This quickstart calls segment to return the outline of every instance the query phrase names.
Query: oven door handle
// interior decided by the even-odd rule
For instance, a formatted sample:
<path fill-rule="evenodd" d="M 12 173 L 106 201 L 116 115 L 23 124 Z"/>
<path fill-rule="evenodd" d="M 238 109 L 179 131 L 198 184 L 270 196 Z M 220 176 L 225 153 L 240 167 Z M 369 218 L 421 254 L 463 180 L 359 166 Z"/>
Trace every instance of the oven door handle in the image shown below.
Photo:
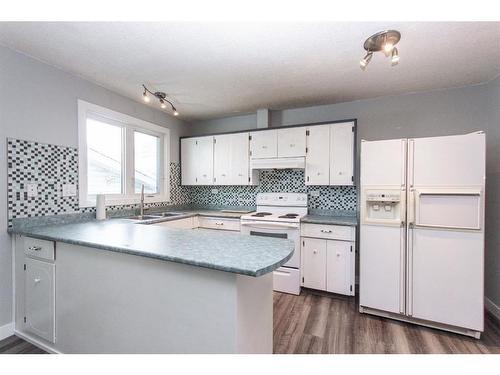
<path fill-rule="evenodd" d="M 268 227 L 289 228 L 298 229 L 300 225 L 294 224 L 279 223 L 263 222 L 254 221 L 250 222 L 243 222 L 242 220 L 241 225 L 244 226 L 255 226 L 259 228 L 266 229 L 264 228 Z"/>

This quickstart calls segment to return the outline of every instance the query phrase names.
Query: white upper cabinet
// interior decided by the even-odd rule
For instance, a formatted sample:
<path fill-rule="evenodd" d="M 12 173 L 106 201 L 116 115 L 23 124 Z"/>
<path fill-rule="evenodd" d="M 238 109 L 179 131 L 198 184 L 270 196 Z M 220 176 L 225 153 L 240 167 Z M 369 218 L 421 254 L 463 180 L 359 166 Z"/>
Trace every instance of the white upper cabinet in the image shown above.
<path fill-rule="evenodd" d="M 251 157 L 255 159 L 264 158 L 274 158 L 278 156 L 278 130 L 268 130 L 264 131 L 250 132 L 251 139 L 250 143 Z"/>
<path fill-rule="evenodd" d="M 306 127 L 295 127 L 293 128 L 289 128 L 281 129 L 277 130 L 278 153 L 278 157 L 300 157 L 306 155 Z"/>
<path fill-rule="evenodd" d="M 213 152 L 214 140 L 213 136 L 208 136 L 206 137 L 202 137 L 182 139 L 181 142 L 181 167 L 182 185 L 213 185 Z"/>
<path fill-rule="evenodd" d="M 182 185 L 195 185 L 196 183 L 197 162 L 196 153 L 196 138 L 185 138 L 181 140 L 181 181 Z"/>
<path fill-rule="evenodd" d="M 330 125 L 320 125 L 316 126 L 312 126 L 308 128 L 307 145 L 306 163 L 305 174 L 305 185 L 329 185 L 330 181 L 329 175 L 330 171 L 329 163 L 330 157 L 329 149 L 330 147 Z"/>
<path fill-rule="evenodd" d="M 354 169 L 354 122 L 346 122 L 348 123 L 336 124 L 331 125 L 330 132 L 330 185 L 353 185 L 354 181 L 353 175 Z"/>
<path fill-rule="evenodd" d="M 219 185 L 249 185 L 249 133 L 237 133 L 235 134 L 230 134 L 214 136 L 214 184 Z"/>

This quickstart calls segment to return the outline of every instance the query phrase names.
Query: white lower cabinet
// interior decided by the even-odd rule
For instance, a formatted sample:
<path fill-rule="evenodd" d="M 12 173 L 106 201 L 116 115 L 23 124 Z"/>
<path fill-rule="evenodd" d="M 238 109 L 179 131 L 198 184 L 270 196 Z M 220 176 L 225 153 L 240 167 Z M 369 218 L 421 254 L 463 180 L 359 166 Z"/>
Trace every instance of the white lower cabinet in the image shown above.
<path fill-rule="evenodd" d="M 306 224 L 302 224 L 301 232 L 302 256 L 301 266 L 302 280 L 301 285 L 308 288 L 316 289 L 346 295 L 354 295 L 355 273 L 355 246 L 354 237 L 347 240 L 344 232 L 340 229 L 354 233 L 354 228 L 330 225 Z M 312 233 L 316 237 L 309 237 Z M 339 238 L 335 239 L 337 233 Z"/>
<path fill-rule="evenodd" d="M 29 258 L 25 258 L 25 277 L 24 281 L 25 291 L 25 329 L 30 332 L 44 339 L 53 343 L 55 342 L 55 264 Z"/>
<path fill-rule="evenodd" d="M 343 241 L 327 240 L 327 248 L 326 267 L 327 271 L 326 284 L 326 290 L 329 292 L 350 295 L 353 288 L 351 277 L 351 251 L 353 251 L 351 243 Z"/>
<path fill-rule="evenodd" d="M 302 243 L 302 286 L 310 288 L 324 290 L 326 289 L 326 271 L 327 249 L 327 244 L 325 239 L 303 238 Z"/>

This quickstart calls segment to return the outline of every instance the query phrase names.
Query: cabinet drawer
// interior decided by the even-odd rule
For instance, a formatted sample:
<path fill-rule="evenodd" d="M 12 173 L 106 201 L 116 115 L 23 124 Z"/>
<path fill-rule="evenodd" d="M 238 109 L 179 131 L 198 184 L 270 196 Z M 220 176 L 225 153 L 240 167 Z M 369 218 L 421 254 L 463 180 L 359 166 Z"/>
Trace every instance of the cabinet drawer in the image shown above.
<path fill-rule="evenodd" d="M 209 217 L 199 217 L 199 228 L 215 229 L 235 231 L 240 231 L 240 219 L 229 219 Z"/>
<path fill-rule="evenodd" d="M 193 224 L 193 216 L 188 218 L 179 219 L 175 220 L 171 220 L 154 224 L 154 225 L 172 228 L 185 229 L 191 229 L 194 227 Z"/>
<path fill-rule="evenodd" d="M 54 253 L 55 243 L 52 241 L 37 239 L 29 237 L 24 237 L 23 240 L 24 252 L 27 256 L 51 261 L 55 260 Z"/>
<path fill-rule="evenodd" d="M 316 224 L 303 223 L 301 226 L 301 236 L 310 237 L 351 241 L 355 241 L 355 234 L 354 227 L 348 226 L 328 225 Z"/>
<path fill-rule="evenodd" d="M 300 293 L 300 271 L 297 269 L 284 267 L 280 267 L 273 272 L 273 289 L 276 291 L 292 294 L 299 295 Z"/>

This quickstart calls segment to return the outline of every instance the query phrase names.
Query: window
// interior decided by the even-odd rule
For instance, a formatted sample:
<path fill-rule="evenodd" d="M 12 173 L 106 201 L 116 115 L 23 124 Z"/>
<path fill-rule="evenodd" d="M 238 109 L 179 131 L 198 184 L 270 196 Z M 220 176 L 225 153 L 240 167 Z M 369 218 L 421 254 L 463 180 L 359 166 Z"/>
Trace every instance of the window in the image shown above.
<path fill-rule="evenodd" d="M 170 141 L 168 129 L 89 103 L 78 100 L 79 155 L 79 195 L 81 207 L 95 206 L 95 198 L 97 194 L 105 194 L 108 205 L 137 203 L 143 185 L 148 202 L 169 201 L 169 157 L 169 147 Z"/>

